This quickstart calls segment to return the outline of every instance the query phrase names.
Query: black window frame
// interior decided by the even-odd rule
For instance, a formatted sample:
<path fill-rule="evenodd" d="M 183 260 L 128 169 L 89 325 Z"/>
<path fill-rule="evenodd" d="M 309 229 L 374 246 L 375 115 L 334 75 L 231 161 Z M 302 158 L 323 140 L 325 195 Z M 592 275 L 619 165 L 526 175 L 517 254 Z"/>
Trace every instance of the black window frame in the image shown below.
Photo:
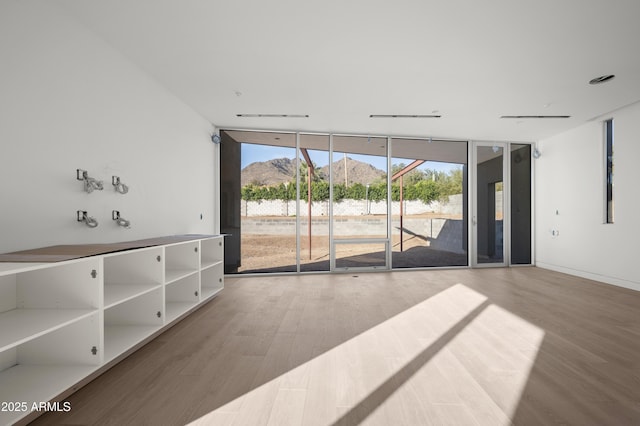
<path fill-rule="evenodd" d="M 614 224 L 614 141 L 614 123 L 613 119 L 604 120 L 605 158 L 605 169 L 606 173 L 605 180 L 605 224 Z"/>

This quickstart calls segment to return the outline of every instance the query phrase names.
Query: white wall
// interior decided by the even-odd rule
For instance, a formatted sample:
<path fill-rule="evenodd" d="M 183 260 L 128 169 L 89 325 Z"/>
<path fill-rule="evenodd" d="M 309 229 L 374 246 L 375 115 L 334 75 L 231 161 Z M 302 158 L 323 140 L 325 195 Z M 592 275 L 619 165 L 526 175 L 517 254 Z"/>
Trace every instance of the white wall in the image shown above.
<path fill-rule="evenodd" d="M 576 129 L 542 141 L 538 145 L 542 155 L 536 162 L 536 264 L 539 266 L 640 290 L 640 269 L 638 265 L 640 234 L 640 165 L 640 103 L 604 117 L 614 119 L 614 176 L 615 224 L 604 224 L 604 134 L 602 121 L 590 122 Z M 554 237 L 550 230 L 559 230 L 559 235 Z"/>
<path fill-rule="evenodd" d="M 0 5 L 0 253 L 55 244 L 109 242 L 183 233 L 212 233 L 214 229 L 214 147 L 210 140 L 212 126 L 111 47 L 55 7 L 44 2 L 7 0 Z M 105 180 L 105 191 L 86 194 L 75 177 L 77 167 L 88 170 L 92 176 Z M 75 221 L 76 212 L 85 209 L 101 223 L 98 228 L 90 229 Z M 120 210 L 123 217 L 132 221 L 132 229 L 118 228 L 111 219 L 112 209 Z M 116 194 L 111 184 L 111 175 L 117 175 L 131 188 L 127 195 Z"/>

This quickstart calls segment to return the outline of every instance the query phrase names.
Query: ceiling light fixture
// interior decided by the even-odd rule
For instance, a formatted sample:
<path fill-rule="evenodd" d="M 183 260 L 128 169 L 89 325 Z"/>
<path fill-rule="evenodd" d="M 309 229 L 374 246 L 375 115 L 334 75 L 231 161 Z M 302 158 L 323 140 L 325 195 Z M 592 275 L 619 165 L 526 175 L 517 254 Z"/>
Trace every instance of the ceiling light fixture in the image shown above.
<path fill-rule="evenodd" d="M 236 114 L 237 117 L 248 118 L 307 118 L 310 116 L 307 114 Z"/>
<path fill-rule="evenodd" d="M 568 115 L 504 115 L 499 118 L 506 119 L 566 119 L 572 117 Z"/>
<path fill-rule="evenodd" d="M 371 118 L 441 118 L 441 115 L 409 115 L 393 114 L 389 115 L 385 114 L 372 114 L 368 117 Z"/>
<path fill-rule="evenodd" d="M 612 74 L 608 75 L 605 75 L 594 78 L 589 81 L 589 84 L 594 85 L 598 84 L 603 83 L 612 79 L 616 76 Z"/>

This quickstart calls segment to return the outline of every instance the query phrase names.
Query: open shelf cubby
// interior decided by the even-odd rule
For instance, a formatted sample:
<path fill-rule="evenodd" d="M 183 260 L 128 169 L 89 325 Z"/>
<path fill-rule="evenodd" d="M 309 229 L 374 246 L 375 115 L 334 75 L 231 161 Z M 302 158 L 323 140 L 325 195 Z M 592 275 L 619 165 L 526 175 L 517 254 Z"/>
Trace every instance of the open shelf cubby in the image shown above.
<path fill-rule="evenodd" d="M 211 238 L 213 239 L 201 240 L 201 269 L 205 270 L 204 269 L 221 264 L 224 265 L 224 242 L 223 238 Z"/>
<path fill-rule="evenodd" d="M 120 252 L 104 256 L 104 305 L 106 309 L 140 296 L 161 287 L 163 279 L 162 247 L 154 247 L 153 248 L 143 249 L 127 252 Z"/>
<path fill-rule="evenodd" d="M 176 281 L 174 281 L 166 285 L 165 293 L 166 307 L 166 320 L 170 322 L 174 320 L 195 306 L 200 302 L 200 293 L 199 278 L 198 274 L 193 274 Z"/>
<path fill-rule="evenodd" d="M 198 272 L 200 267 L 199 241 L 189 241 L 165 246 L 165 283 L 176 281 Z"/>
<path fill-rule="evenodd" d="M 212 297 L 222 290 L 224 286 L 224 265 L 222 261 L 201 271 L 201 291 L 203 300 Z"/>
<path fill-rule="evenodd" d="M 91 376 L 100 373 L 218 293 L 224 286 L 223 236 L 187 235 L 113 244 L 114 249 L 94 255 L 47 263 L 26 262 L 20 263 L 0 262 L 0 401 L 19 401 L 27 403 L 29 411 L 0 412 L 0 425 L 24 422 L 33 403 L 49 402 L 69 393 Z"/>
<path fill-rule="evenodd" d="M 137 297 L 104 310 L 104 330 L 105 362 L 109 362 L 138 343 L 161 329 L 165 322 L 164 315 L 162 288 L 156 288 Z"/>

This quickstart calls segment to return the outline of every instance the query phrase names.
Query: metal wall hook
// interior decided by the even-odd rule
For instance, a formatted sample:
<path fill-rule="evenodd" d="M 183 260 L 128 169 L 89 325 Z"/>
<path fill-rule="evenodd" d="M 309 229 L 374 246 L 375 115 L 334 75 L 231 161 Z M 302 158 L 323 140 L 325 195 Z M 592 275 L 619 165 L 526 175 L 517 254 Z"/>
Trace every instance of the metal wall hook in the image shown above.
<path fill-rule="evenodd" d="M 131 229 L 130 222 L 130 221 L 125 219 L 121 217 L 120 212 L 116 210 L 112 210 L 112 220 L 116 221 L 116 224 L 123 227 L 127 229 Z"/>
<path fill-rule="evenodd" d="M 129 191 L 129 187 L 123 183 L 121 182 L 120 177 L 116 176 L 112 176 L 112 184 L 114 187 L 115 191 L 121 194 L 125 194 Z"/>
<path fill-rule="evenodd" d="M 87 211 L 83 211 L 79 210 L 77 212 L 77 221 L 85 223 L 85 225 L 91 228 L 94 228 L 98 226 L 98 222 L 95 218 L 88 216 L 88 215 Z"/>
<path fill-rule="evenodd" d="M 87 171 L 81 169 L 77 169 L 77 180 L 80 180 L 84 182 L 84 189 L 87 193 L 91 193 L 95 190 L 103 190 L 103 182 L 93 178 L 89 176 Z"/>

